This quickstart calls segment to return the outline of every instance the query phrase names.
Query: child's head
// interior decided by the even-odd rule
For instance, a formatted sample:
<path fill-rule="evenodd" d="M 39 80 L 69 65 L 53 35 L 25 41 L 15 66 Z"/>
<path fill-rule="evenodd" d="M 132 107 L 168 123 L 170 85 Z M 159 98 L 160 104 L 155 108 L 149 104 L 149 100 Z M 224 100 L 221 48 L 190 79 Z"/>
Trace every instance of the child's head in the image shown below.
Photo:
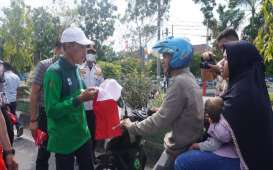
<path fill-rule="evenodd" d="M 214 98 L 210 98 L 206 100 L 205 105 L 205 114 L 206 112 L 209 116 L 209 117 L 213 123 L 215 123 L 219 122 L 220 118 L 220 114 L 222 113 L 223 103 L 224 105 L 222 98 L 220 97 L 212 97 Z"/>

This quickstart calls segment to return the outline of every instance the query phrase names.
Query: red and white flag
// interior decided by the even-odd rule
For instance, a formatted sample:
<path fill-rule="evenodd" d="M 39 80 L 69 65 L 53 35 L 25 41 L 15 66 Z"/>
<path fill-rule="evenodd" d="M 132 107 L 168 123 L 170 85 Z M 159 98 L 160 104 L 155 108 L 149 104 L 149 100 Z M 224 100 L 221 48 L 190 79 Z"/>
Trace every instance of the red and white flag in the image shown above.
<path fill-rule="evenodd" d="M 94 98 L 93 101 L 93 108 L 95 115 L 96 128 L 95 131 L 95 139 L 98 140 L 116 137 L 121 135 L 122 132 L 120 127 L 119 126 L 120 122 L 118 109 L 117 100 L 120 98 L 121 94 L 122 87 L 118 84 L 116 80 L 112 79 L 107 79 L 100 85 L 98 93 Z"/>

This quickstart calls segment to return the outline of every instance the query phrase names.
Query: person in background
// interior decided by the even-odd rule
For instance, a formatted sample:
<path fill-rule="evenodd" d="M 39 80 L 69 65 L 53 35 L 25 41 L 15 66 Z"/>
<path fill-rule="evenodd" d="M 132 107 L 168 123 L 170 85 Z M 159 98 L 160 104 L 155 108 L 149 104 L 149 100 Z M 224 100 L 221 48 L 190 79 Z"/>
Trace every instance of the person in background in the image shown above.
<path fill-rule="evenodd" d="M 47 133 L 47 119 L 44 106 L 44 102 L 43 95 L 44 97 L 43 89 L 43 85 L 44 75 L 48 67 L 58 59 L 61 54 L 62 56 L 62 47 L 60 41 L 57 41 L 54 48 L 53 53 L 53 57 L 41 61 L 37 64 L 32 82 L 30 98 L 30 108 L 31 118 L 29 127 L 31 131 L 33 137 L 35 140 L 36 135 L 36 131 L 38 128 L 46 133 Z M 38 151 L 36 162 L 36 170 L 48 170 L 48 161 L 50 157 L 50 153 L 47 149 L 47 140 L 46 140 L 39 146 Z"/>
<path fill-rule="evenodd" d="M 96 64 L 96 53 L 95 42 L 94 44 L 93 40 L 91 45 L 87 47 L 87 54 L 83 63 L 80 67 L 80 71 L 81 77 L 84 82 L 86 87 L 93 87 L 98 86 L 102 83 L 103 79 L 100 67 Z M 87 120 L 87 124 L 89 128 L 91 135 L 91 141 L 92 149 L 93 161 L 95 161 L 95 154 L 94 152 L 96 143 L 95 136 L 95 114 L 93 110 L 93 102 L 92 100 L 84 103 L 86 114 Z"/>
<path fill-rule="evenodd" d="M 5 62 L 4 65 L 5 72 L 4 73 L 4 80 L 5 78 L 4 89 L 5 95 L 7 99 L 7 109 L 16 117 L 17 117 L 16 112 L 16 105 L 17 93 L 17 89 L 20 85 L 20 79 L 12 70 L 12 66 L 8 63 Z M 20 137 L 23 133 L 23 127 L 19 121 L 18 117 L 15 125 L 17 132 L 17 137 Z"/>
<path fill-rule="evenodd" d="M 216 92 L 215 94 L 216 96 L 220 96 L 224 93 L 227 88 L 227 80 L 223 79 L 220 74 L 221 73 L 221 69 L 224 63 L 224 58 L 223 58 L 216 64 L 208 64 L 209 67 L 213 74 L 217 74 L 216 78 L 217 78 L 216 88 Z M 222 53 L 223 51 L 223 44 L 229 42 L 234 41 L 238 41 L 239 39 L 239 37 L 235 30 L 231 28 L 227 28 L 218 35 L 216 39 L 216 43 L 218 48 Z"/>

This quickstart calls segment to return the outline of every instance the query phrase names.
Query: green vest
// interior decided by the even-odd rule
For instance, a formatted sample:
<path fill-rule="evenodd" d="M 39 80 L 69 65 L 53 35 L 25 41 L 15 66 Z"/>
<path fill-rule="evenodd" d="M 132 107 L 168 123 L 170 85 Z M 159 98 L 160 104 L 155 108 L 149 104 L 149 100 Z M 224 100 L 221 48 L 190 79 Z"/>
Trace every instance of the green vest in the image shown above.
<path fill-rule="evenodd" d="M 55 153 L 66 154 L 72 153 L 78 149 L 90 139 L 90 133 L 87 125 L 86 116 L 83 104 L 76 106 L 74 100 L 80 93 L 84 86 L 82 81 L 79 75 L 79 71 L 77 67 L 69 63 L 65 58 L 62 57 L 49 67 L 45 75 L 44 82 L 44 93 L 45 109 L 47 114 L 48 134 L 49 135 L 48 142 L 48 150 Z"/>

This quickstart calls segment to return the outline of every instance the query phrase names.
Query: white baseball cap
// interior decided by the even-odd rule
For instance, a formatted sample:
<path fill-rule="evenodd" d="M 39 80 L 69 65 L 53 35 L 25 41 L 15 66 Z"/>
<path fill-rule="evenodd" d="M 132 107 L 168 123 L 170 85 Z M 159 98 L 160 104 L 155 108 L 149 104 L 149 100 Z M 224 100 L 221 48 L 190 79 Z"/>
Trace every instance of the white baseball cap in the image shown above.
<path fill-rule="evenodd" d="M 88 45 L 93 44 L 93 41 L 89 40 L 85 35 L 85 33 L 78 27 L 70 27 L 66 29 L 65 29 L 62 34 L 61 39 L 61 43 L 75 42 L 82 45 Z"/>

